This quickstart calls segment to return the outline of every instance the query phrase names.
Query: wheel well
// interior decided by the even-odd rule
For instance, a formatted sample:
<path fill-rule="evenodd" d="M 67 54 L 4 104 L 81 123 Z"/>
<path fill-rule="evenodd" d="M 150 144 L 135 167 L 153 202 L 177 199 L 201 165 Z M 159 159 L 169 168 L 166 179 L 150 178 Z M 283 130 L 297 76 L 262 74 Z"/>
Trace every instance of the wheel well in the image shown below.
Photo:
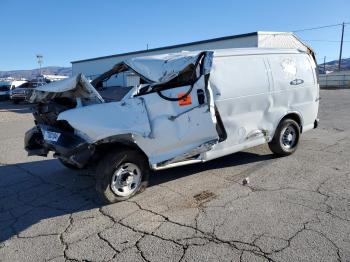
<path fill-rule="evenodd" d="M 300 128 L 300 133 L 302 133 L 302 121 L 300 115 L 296 113 L 290 113 L 286 115 L 281 119 L 281 121 L 280 122 L 286 119 L 291 119 L 297 122 Z"/>
<path fill-rule="evenodd" d="M 131 149 L 136 151 L 143 155 L 148 162 L 148 158 L 144 151 L 139 148 L 135 143 L 124 141 L 123 142 L 117 141 L 113 141 L 115 142 L 103 143 L 99 144 L 95 146 L 95 149 L 94 158 L 98 160 L 103 157 L 106 153 L 116 149 L 121 150 L 126 150 Z"/>

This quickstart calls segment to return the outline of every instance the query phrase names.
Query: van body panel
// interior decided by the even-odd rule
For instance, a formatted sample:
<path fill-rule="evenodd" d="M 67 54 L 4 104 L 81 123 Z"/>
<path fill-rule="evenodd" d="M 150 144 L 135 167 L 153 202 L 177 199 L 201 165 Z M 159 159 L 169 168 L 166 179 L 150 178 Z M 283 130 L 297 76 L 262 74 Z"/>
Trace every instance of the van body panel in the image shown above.
<path fill-rule="evenodd" d="M 227 139 L 214 147 L 212 151 L 207 152 L 205 159 L 210 159 L 212 155 L 217 155 L 217 151 L 225 152 L 224 148 L 236 148 L 235 146 L 239 144 L 245 144 L 262 136 L 264 136 L 265 130 L 271 130 L 272 128 L 268 113 L 271 107 L 273 106 L 270 93 L 270 86 L 268 73 L 263 56 L 253 56 L 230 56 L 214 57 L 210 81 L 214 94 L 215 102 L 226 130 L 227 135 Z"/>
<path fill-rule="evenodd" d="M 318 112 L 319 87 L 317 82 L 315 62 L 308 54 L 301 52 L 294 54 L 270 54 L 242 56 L 228 56 L 214 57 L 210 81 L 214 91 L 216 104 L 228 135 L 226 141 L 219 143 L 211 150 L 203 154 L 203 161 L 209 160 L 242 150 L 246 148 L 262 144 L 271 140 L 280 121 L 288 114 L 295 114 L 299 116 L 303 132 L 313 129 Z"/>

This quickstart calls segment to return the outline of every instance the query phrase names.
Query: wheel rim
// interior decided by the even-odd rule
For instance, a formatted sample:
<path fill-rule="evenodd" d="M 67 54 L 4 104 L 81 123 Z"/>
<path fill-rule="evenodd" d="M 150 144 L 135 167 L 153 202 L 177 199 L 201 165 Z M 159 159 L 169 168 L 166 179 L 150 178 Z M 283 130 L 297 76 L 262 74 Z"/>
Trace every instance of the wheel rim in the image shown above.
<path fill-rule="evenodd" d="M 115 170 L 115 171 L 112 177 L 111 184 L 111 188 L 112 190 L 116 195 L 126 197 L 134 193 L 139 188 L 141 181 L 141 172 L 140 168 L 136 165 L 132 163 L 125 163 L 121 165 Z"/>
<path fill-rule="evenodd" d="M 297 141 L 297 132 L 296 128 L 292 125 L 288 125 L 290 126 L 285 127 L 281 133 L 281 143 L 284 148 L 288 150 L 292 149 L 296 145 Z"/>

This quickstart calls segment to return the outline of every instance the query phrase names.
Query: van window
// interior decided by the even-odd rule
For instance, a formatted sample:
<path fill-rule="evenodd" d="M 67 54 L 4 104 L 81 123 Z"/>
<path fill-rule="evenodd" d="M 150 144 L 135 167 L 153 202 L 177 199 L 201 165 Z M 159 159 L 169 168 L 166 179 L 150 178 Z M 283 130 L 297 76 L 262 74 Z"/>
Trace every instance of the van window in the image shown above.
<path fill-rule="evenodd" d="M 107 76 L 103 79 L 100 79 L 100 81 L 94 84 L 94 87 L 98 90 L 102 90 L 110 88 L 127 87 L 129 86 L 128 80 L 128 76 L 133 73 L 132 71 L 128 70 L 129 71 L 116 72 L 111 74 Z"/>
<path fill-rule="evenodd" d="M 152 88 L 159 90 L 163 90 L 171 88 L 179 87 L 194 84 L 197 79 L 199 75 L 199 71 L 197 71 L 194 65 L 192 64 L 191 64 L 186 67 L 180 72 L 179 72 L 177 76 L 171 80 L 163 84 L 157 85 L 156 85 Z M 199 66 L 196 67 L 199 69 Z"/>
<path fill-rule="evenodd" d="M 259 56 L 229 56 L 227 57 L 214 57 L 213 65 L 210 78 L 213 90 L 221 90 L 221 99 L 234 98 L 254 95 L 268 93 L 269 91 L 269 82 L 266 68 L 263 57 Z"/>

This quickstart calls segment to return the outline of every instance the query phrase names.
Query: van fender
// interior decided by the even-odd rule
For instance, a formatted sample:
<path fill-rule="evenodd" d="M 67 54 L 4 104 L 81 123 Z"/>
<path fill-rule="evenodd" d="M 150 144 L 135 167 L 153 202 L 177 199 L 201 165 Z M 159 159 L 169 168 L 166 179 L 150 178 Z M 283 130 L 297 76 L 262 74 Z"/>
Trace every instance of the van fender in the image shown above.
<path fill-rule="evenodd" d="M 271 133 L 271 139 L 273 138 L 276 130 L 278 126 L 281 122 L 282 120 L 286 118 L 290 118 L 294 120 L 299 124 L 301 133 L 302 133 L 303 127 L 303 122 L 304 124 L 303 118 L 300 112 L 298 111 L 287 111 L 286 113 L 281 116 L 275 124 L 274 127 L 273 131 Z"/>
<path fill-rule="evenodd" d="M 137 151 L 144 155 L 146 157 L 147 161 L 149 161 L 149 157 L 136 141 L 134 137 L 138 134 L 126 133 L 124 134 L 120 134 L 107 137 L 99 140 L 93 143 L 92 145 L 95 149 L 95 152 L 99 155 L 103 155 L 108 151 L 118 149 L 122 150 L 125 149 L 132 149 Z"/>

